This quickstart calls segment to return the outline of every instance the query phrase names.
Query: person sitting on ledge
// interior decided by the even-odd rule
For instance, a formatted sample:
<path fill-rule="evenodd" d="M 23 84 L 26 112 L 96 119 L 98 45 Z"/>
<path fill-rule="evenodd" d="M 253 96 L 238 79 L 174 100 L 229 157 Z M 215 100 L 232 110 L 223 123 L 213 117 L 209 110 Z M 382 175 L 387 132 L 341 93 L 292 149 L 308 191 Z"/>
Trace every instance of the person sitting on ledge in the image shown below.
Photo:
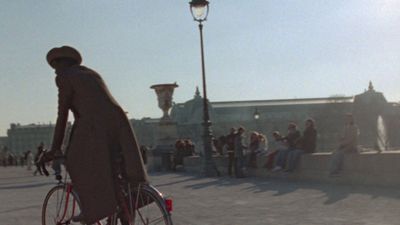
<path fill-rule="evenodd" d="M 285 142 L 287 146 L 287 148 L 286 149 L 282 149 L 278 152 L 276 164 L 275 168 L 272 170 L 275 172 L 282 170 L 286 165 L 287 157 L 289 153 L 290 152 L 296 149 L 296 145 L 298 141 L 301 136 L 300 132 L 297 128 L 297 125 L 294 123 L 289 123 L 288 128 L 288 132 L 287 136 L 282 138 Z"/>
<path fill-rule="evenodd" d="M 196 155 L 195 154 L 195 146 L 191 140 L 190 139 L 186 139 L 184 140 L 185 146 L 185 151 L 184 155 L 185 157 L 190 156 Z"/>
<path fill-rule="evenodd" d="M 185 152 L 185 141 L 181 139 L 178 139 L 175 144 L 175 150 L 173 154 L 173 163 L 172 170 L 175 171 L 176 171 L 176 168 L 178 165 L 182 165 L 183 167 L 184 163 L 183 160 Z"/>
<path fill-rule="evenodd" d="M 345 118 L 345 125 L 343 133 L 341 137 L 340 142 L 338 149 L 334 152 L 333 152 L 330 166 L 330 170 L 329 172 L 331 176 L 339 175 L 342 170 L 345 154 L 352 153 L 357 153 L 358 151 L 358 140 L 359 130 L 357 126 L 354 122 L 354 119 L 352 114 L 347 114 Z"/>
<path fill-rule="evenodd" d="M 268 150 L 266 154 L 266 159 L 267 157 L 266 164 L 263 166 L 269 170 L 273 169 L 274 167 L 275 157 L 279 151 L 286 149 L 287 149 L 287 147 L 283 141 L 281 134 L 280 135 L 279 131 L 275 131 L 272 133 L 273 139 L 273 140 L 268 148 Z"/>
<path fill-rule="evenodd" d="M 284 171 L 289 172 L 293 172 L 296 168 L 300 160 L 302 154 L 305 153 L 314 153 L 316 148 L 316 144 L 317 132 L 315 128 L 315 123 L 313 119 L 307 119 L 305 123 L 305 130 L 303 131 L 303 135 L 296 144 L 296 149 L 288 153 L 288 165 L 286 170 Z"/>

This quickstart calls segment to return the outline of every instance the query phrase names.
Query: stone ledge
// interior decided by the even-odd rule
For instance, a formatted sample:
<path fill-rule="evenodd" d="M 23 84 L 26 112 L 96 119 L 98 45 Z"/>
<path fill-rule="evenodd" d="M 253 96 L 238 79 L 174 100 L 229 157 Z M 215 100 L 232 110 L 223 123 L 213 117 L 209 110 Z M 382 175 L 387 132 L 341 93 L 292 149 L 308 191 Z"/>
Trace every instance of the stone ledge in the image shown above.
<path fill-rule="evenodd" d="M 329 177 L 328 173 L 331 157 L 331 153 L 321 153 L 307 154 L 303 155 L 298 170 L 292 173 L 271 172 L 262 167 L 266 161 L 266 156 L 258 156 L 258 169 L 249 169 L 247 172 L 248 176 L 274 178 L 282 178 L 297 181 L 312 181 L 334 183 L 340 184 L 363 185 L 395 187 L 400 187 L 400 151 L 393 151 L 381 153 L 368 152 L 357 154 L 346 154 L 344 162 L 343 173 L 338 177 Z M 199 173 L 201 170 L 201 158 L 197 156 L 185 158 L 185 171 Z M 227 175 L 228 159 L 227 157 L 218 156 L 213 158 L 222 175 Z"/>

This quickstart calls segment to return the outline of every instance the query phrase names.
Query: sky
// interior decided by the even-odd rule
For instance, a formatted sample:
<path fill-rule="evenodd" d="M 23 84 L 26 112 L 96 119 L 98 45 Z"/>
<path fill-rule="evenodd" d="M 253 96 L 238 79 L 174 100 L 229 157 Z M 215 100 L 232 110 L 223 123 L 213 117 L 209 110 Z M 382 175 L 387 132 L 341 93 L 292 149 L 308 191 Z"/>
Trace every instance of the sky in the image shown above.
<path fill-rule="evenodd" d="M 188 0 L 123 0 L 115 1 L 93 0 L 44 0 L 38 1 L 2 0 L 0 11 L 0 136 L 4 136 L 11 123 L 55 123 L 57 104 L 57 89 L 54 82 L 55 73 L 47 64 L 45 57 L 50 48 L 68 45 L 77 48 L 83 56 L 83 64 L 100 73 L 114 96 L 131 118 L 159 117 L 163 114 L 157 105 L 157 98 L 150 86 L 154 84 L 177 82 L 179 86 L 174 92 L 174 101 L 178 103 L 185 102 L 193 97 L 196 86 L 201 86 L 200 46 L 198 25 L 190 14 Z M 371 80 L 376 90 L 382 92 L 389 101 L 400 102 L 400 0 L 340 0 L 332 1 L 310 0 L 254 0 L 250 1 L 210 0 L 210 12 L 204 27 L 205 60 L 208 98 L 212 101 L 227 101 L 327 97 L 334 95 L 352 96 L 363 92 Z"/>

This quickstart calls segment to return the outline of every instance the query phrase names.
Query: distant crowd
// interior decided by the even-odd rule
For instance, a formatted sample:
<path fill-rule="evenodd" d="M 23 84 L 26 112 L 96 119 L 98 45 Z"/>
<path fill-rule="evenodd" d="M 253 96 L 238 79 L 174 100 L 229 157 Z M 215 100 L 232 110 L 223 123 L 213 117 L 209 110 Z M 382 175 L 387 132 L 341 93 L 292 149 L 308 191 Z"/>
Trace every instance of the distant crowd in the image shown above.
<path fill-rule="evenodd" d="M 273 140 L 269 142 L 264 134 L 261 134 L 255 131 L 251 131 L 249 141 L 246 143 L 245 131 L 245 127 L 233 128 L 230 129 L 230 133 L 219 138 L 216 146 L 217 152 L 221 155 L 228 155 L 228 175 L 234 175 L 239 178 L 244 177 L 246 168 L 258 168 L 257 158 L 261 155 L 265 155 L 266 160 L 263 164 L 264 168 L 274 171 L 284 170 L 286 172 L 292 172 L 296 167 L 300 158 L 303 153 L 315 153 L 317 132 L 314 124 L 314 120 L 308 118 L 305 123 L 305 128 L 302 135 L 298 129 L 298 126 L 294 123 L 289 123 L 287 133 L 285 136 L 281 135 L 279 131 L 272 132 Z"/>
<path fill-rule="evenodd" d="M 245 134 L 247 133 L 245 128 L 241 126 L 237 128 L 231 128 L 228 134 L 213 139 L 213 155 L 227 156 L 228 175 L 240 178 L 245 177 L 247 169 L 262 167 L 273 172 L 280 172 L 291 173 L 297 169 L 302 155 L 314 153 L 317 147 L 317 131 L 315 122 L 311 117 L 305 121 L 304 131 L 300 131 L 297 124 L 292 122 L 288 124 L 286 133 L 282 135 L 280 131 L 272 131 L 272 140 L 268 141 L 267 136 L 256 131 L 250 131 L 248 140 Z M 357 127 L 351 114 L 347 114 L 345 117 L 344 129 L 341 135 L 337 149 L 333 152 L 329 172 L 331 176 L 339 175 L 342 169 L 344 158 L 346 153 L 353 153 L 357 152 L 357 145 L 359 132 Z M 173 170 L 175 170 L 177 165 L 184 165 L 184 157 L 194 155 L 195 153 L 193 144 L 189 139 L 185 140 L 177 140 L 175 147 L 175 151 L 173 155 Z"/>
<path fill-rule="evenodd" d="M 44 175 L 48 176 L 49 174 L 44 163 L 41 163 L 40 160 L 44 155 L 46 151 L 45 147 L 43 143 L 40 143 L 35 154 L 30 150 L 27 151 L 22 154 L 14 154 L 4 149 L 1 155 L 0 156 L 0 161 L 3 167 L 12 166 L 19 166 L 23 167 L 26 166 L 29 171 L 33 170 L 34 169 L 33 175 L 38 175 L 36 174 Z"/>
<path fill-rule="evenodd" d="M 310 154 L 316 152 L 317 132 L 315 121 L 310 118 L 305 121 L 305 129 L 301 132 L 296 123 L 289 123 L 286 134 L 282 135 L 279 131 L 272 131 L 272 140 L 268 141 L 265 135 L 254 131 L 250 131 L 250 136 L 248 141 L 246 140 L 244 127 L 235 128 L 231 128 L 230 133 L 225 136 L 219 137 L 214 143 L 215 148 L 217 153 L 221 155 L 227 155 L 228 163 L 228 175 L 235 176 L 239 178 L 244 177 L 248 168 L 258 168 L 260 164 L 257 158 L 262 155 L 265 161 L 261 163 L 264 168 L 273 172 L 277 172 L 281 171 L 290 173 L 296 170 L 303 154 Z M 339 175 L 342 169 L 344 158 L 346 153 L 357 153 L 357 148 L 359 131 L 351 114 L 347 114 L 345 117 L 344 129 L 341 135 L 337 149 L 333 152 L 329 172 L 331 176 Z"/>
<path fill-rule="evenodd" d="M 315 121 L 310 118 L 305 121 L 304 129 L 301 133 L 296 123 L 292 122 L 288 124 L 285 136 L 278 131 L 272 131 L 272 140 L 269 141 L 265 135 L 255 131 L 250 131 L 249 139 L 245 137 L 246 132 L 245 128 L 241 126 L 237 128 L 231 128 L 228 134 L 217 138 L 213 138 L 213 154 L 227 157 L 228 176 L 234 176 L 238 178 L 245 177 L 247 169 L 262 167 L 273 172 L 278 172 L 280 171 L 289 173 L 295 171 L 303 154 L 310 154 L 316 152 L 317 132 Z M 335 176 L 339 175 L 342 169 L 344 158 L 347 153 L 354 153 L 359 152 L 357 148 L 359 131 L 351 114 L 345 115 L 345 122 L 343 131 L 341 135 L 337 149 L 333 152 L 329 172 L 331 176 Z M 28 170 L 34 170 L 32 175 L 49 175 L 44 163 L 40 163 L 41 159 L 46 151 L 43 143 L 40 143 L 35 154 L 30 150 L 17 155 L 5 150 L 0 153 L 0 164 L 5 167 L 10 166 L 26 166 Z M 190 156 L 196 155 L 195 146 L 191 139 L 178 139 L 175 144 L 175 148 L 171 158 L 171 164 L 172 170 L 176 170 L 177 166 L 184 166 L 184 158 Z M 144 162 L 147 163 L 147 147 L 141 146 L 141 150 Z"/>

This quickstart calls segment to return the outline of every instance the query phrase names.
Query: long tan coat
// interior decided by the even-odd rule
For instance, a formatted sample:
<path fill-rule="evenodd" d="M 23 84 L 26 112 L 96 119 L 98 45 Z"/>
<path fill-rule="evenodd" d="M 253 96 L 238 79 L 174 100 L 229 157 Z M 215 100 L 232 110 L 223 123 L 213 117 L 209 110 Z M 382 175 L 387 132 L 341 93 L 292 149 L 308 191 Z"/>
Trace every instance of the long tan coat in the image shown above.
<path fill-rule="evenodd" d="M 58 98 L 58 114 L 53 141 L 52 150 L 59 150 L 63 141 L 69 110 L 73 112 L 75 118 L 68 148 L 66 154 L 66 167 L 81 201 L 86 223 L 90 224 L 113 213 L 117 206 L 117 201 L 112 176 L 110 154 L 114 151 L 121 150 L 125 161 L 128 178 L 132 182 L 147 182 L 147 176 L 137 142 L 133 131 L 124 111 L 114 99 L 99 74 L 94 71 L 83 66 L 75 66 L 56 71 L 56 82 L 59 91 Z"/>

